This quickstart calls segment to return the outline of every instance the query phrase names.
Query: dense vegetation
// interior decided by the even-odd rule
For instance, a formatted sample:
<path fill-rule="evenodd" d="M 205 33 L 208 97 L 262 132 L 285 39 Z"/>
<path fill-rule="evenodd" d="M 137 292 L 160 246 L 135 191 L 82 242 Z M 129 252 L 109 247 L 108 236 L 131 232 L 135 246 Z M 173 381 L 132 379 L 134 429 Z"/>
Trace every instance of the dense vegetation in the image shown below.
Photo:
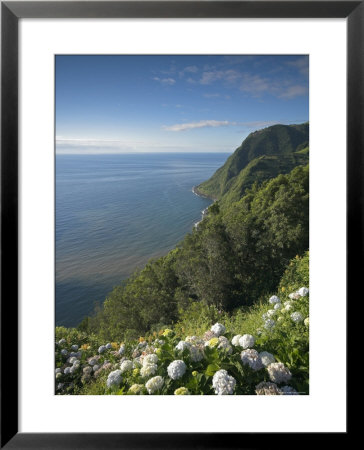
<path fill-rule="evenodd" d="M 250 308 L 240 308 L 231 314 L 219 310 L 215 307 L 196 302 L 181 313 L 180 319 L 173 328 L 151 332 L 137 340 L 116 341 L 105 344 L 99 336 L 60 327 L 56 329 L 56 393 L 63 394 L 101 395 L 106 394 L 126 395 L 161 394 L 189 395 L 198 394 L 229 394 L 286 395 L 309 394 L 308 375 L 309 356 L 308 333 L 309 328 L 308 307 L 308 253 L 301 258 L 297 257 L 292 260 L 281 280 L 278 294 Z M 290 291 L 291 286 L 296 290 Z"/>
<path fill-rule="evenodd" d="M 289 172 L 298 165 L 304 165 L 308 163 L 309 124 L 305 123 L 298 125 L 277 125 L 260 130 L 251 133 L 228 159 L 224 165 L 216 171 L 214 175 L 208 180 L 196 187 L 196 192 L 215 199 L 219 199 L 222 205 L 228 204 L 241 198 L 245 190 L 255 182 L 260 182 Z"/>
<path fill-rule="evenodd" d="M 295 376 L 294 388 L 308 393 L 308 323 L 303 325 L 303 319 L 308 316 L 308 295 L 294 307 L 301 319 L 297 321 L 283 314 L 279 324 L 262 332 L 262 314 L 266 314 L 269 306 L 266 300 L 273 292 L 284 298 L 290 293 L 294 296 L 297 289 L 308 286 L 308 269 L 309 193 L 308 144 L 308 124 L 287 126 L 277 125 L 251 134 L 209 181 L 198 186 L 198 191 L 217 199 L 208 209 L 208 214 L 176 248 L 163 257 L 149 262 L 144 269 L 137 271 L 120 286 L 115 287 L 93 316 L 85 318 L 77 330 L 57 329 L 57 338 L 64 338 L 68 342 L 86 345 L 83 358 L 95 353 L 96 346 L 105 341 L 113 342 L 106 360 L 104 374 L 90 385 L 81 382 L 79 376 L 77 389 L 72 381 L 72 391 L 80 389 L 80 393 L 105 393 L 106 376 L 118 361 L 117 346 L 123 340 L 131 358 L 136 347 L 135 340 L 146 335 L 155 340 L 160 330 L 173 329 L 173 335 L 162 338 L 165 342 L 153 345 L 153 351 L 160 347 L 165 364 L 178 356 L 174 346 L 187 335 L 201 336 L 216 322 L 223 322 L 226 328 L 225 339 L 229 342 L 234 334 L 249 333 L 253 334 L 257 350 L 272 352 L 276 361 L 283 361 Z M 214 373 L 210 366 L 222 369 L 229 366 L 235 375 L 235 379 L 245 375 L 239 372 L 241 364 L 237 350 L 223 355 L 214 348 L 211 354 L 205 349 L 205 357 L 198 367 L 193 364 L 188 369 L 202 370 L 205 383 Z M 269 380 L 266 376 L 258 378 L 254 375 L 241 393 L 254 393 L 256 382 Z M 58 355 L 57 367 L 65 369 L 65 355 Z M 168 393 L 179 384 L 173 383 L 162 389 L 161 393 Z M 191 380 L 190 390 L 198 392 L 196 382 Z M 129 379 L 138 385 L 143 381 L 137 376 Z M 211 387 L 204 392 L 212 394 Z"/>

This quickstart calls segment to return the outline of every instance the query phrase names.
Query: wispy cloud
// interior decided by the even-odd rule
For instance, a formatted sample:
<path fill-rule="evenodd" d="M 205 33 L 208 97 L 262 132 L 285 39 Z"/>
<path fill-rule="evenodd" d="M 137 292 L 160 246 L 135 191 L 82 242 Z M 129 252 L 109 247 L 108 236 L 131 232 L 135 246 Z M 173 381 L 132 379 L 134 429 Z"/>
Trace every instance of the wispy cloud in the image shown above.
<path fill-rule="evenodd" d="M 254 130 L 263 128 L 278 124 L 287 123 L 293 123 L 291 122 L 274 120 L 264 121 L 253 121 L 247 122 L 229 121 L 205 120 L 201 120 L 203 121 L 196 122 L 176 124 L 169 126 L 163 126 L 162 128 L 167 131 L 179 132 L 194 129 L 198 129 L 210 127 L 217 128 L 215 127 L 233 126 L 237 126 L 247 130 Z M 302 122 L 302 120 L 298 120 L 297 123 Z"/>
<path fill-rule="evenodd" d="M 168 143 L 164 142 L 154 142 L 150 140 L 146 141 L 133 141 L 128 142 L 119 140 L 103 139 L 84 139 L 62 138 L 56 137 L 56 153 L 59 155 L 66 154 L 70 155 L 95 154 L 116 154 L 131 153 L 135 154 L 140 153 L 157 153 L 180 152 L 194 152 L 198 151 L 221 152 L 232 152 L 232 147 L 228 145 L 199 143 L 188 144 L 184 144 L 172 142 Z"/>
<path fill-rule="evenodd" d="M 217 70 L 204 71 L 198 79 L 189 78 L 187 81 L 191 83 L 197 83 L 201 85 L 208 86 L 220 82 L 226 87 L 236 89 L 253 97 L 261 97 L 266 94 L 272 95 L 278 98 L 290 99 L 307 94 L 308 90 L 305 82 L 298 84 L 296 78 L 292 79 L 288 78 L 284 80 L 280 78 L 274 78 L 244 71 L 241 72 L 233 69 L 225 70 Z M 308 71 L 307 58 L 292 61 L 290 64 L 303 73 Z M 203 94 L 207 98 L 219 97 L 219 94 Z"/>
<path fill-rule="evenodd" d="M 299 96 L 307 94 L 308 90 L 309 89 L 305 86 L 301 85 L 293 85 L 295 86 L 290 86 L 285 89 L 282 89 L 282 90 L 278 96 L 280 98 L 287 99 L 291 99 L 296 97 Z"/>
<path fill-rule="evenodd" d="M 219 127 L 223 126 L 236 125 L 236 123 L 234 122 L 225 121 L 209 120 L 201 120 L 203 121 L 196 122 L 177 124 L 176 124 L 169 126 L 163 126 L 162 128 L 167 131 L 172 131 L 176 132 L 190 130 L 190 129 L 194 129 L 210 127 Z"/>
<path fill-rule="evenodd" d="M 206 93 L 202 96 L 208 99 L 219 98 L 225 99 L 227 100 L 231 98 L 231 96 L 229 95 L 224 95 L 217 93 Z"/>
<path fill-rule="evenodd" d="M 302 56 L 293 61 L 289 61 L 288 60 L 287 65 L 295 68 L 303 75 L 308 76 L 309 70 L 309 60 L 308 56 Z"/>
<path fill-rule="evenodd" d="M 132 143 L 120 140 L 104 139 L 75 138 L 64 138 L 57 135 L 56 142 L 56 149 L 57 153 L 94 153 L 105 152 L 116 153 L 134 151 L 141 142 L 134 142 Z"/>
<path fill-rule="evenodd" d="M 243 92 L 249 93 L 254 96 L 259 96 L 265 93 L 274 93 L 274 88 L 267 78 L 264 78 L 258 75 L 252 75 L 247 73 L 243 73 L 239 81 L 240 85 L 239 89 Z"/>
<path fill-rule="evenodd" d="M 170 77 L 166 78 L 154 77 L 153 80 L 154 80 L 161 83 L 161 84 L 168 85 L 173 85 L 177 82 L 176 81 L 175 79 Z"/>
<path fill-rule="evenodd" d="M 199 71 L 197 70 L 199 70 L 197 66 L 193 65 L 194 66 L 188 66 L 184 68 L 181 72 L 184 73 L 195 73 Z"/>
<path fill-rule="evenodd" d="M 241 76 L 241 75 L 238 71 L 230 69 L 231 70 L 216 70 L 204 72 L 199 82 L 203 85 L 208 85 L 213 83 L 216 81 L 220 80 L 228 84 L 233 84 L 238 81 Z"/>

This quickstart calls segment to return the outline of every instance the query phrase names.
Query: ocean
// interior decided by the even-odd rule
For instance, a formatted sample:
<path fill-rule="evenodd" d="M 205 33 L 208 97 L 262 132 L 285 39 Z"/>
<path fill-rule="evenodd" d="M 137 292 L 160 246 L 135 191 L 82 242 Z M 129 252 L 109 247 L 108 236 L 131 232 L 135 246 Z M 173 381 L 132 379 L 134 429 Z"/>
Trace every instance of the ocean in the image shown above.
<path fill-rule="evenodd" d="M 85 316 L 92 313 L 97 302 L 102 302 L 110 291 L 133 273 L 135 269 L 143 267 L 149 259 L 163 255 L 176 246 L 201 218 L 201 213 L 212 201 L 195 195 L 191 188 L 209 178 L 228 158 L 228 153 L 198 153 L 174 154 L 157 153 L 153 154 L 89 155 L 56 155 L 56 326 L 77 326 Z"/>

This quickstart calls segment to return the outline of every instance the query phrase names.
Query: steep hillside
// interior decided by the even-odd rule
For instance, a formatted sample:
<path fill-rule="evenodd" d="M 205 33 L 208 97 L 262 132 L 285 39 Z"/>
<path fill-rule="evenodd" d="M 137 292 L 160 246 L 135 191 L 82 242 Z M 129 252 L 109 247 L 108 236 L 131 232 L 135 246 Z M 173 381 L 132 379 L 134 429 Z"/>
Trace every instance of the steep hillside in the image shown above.
<path fill-rule="evenodd" d="M 246 188 L 250 187 L 254 181 L 260 182 L 274 177 L 281 173 L 288 173 L 298 165 L 304 165 L 308 163 L 309 122 L 298 125 L 276 125 L 251 133 L 228 159 L 224 165 L 208 180 L 196 187 L 196 192 L 214 199 L 221 199 L 223 205 L 226 201 L 223 196 L 229 192 L 230 196 L 229 201 L 239 200 Z"/>

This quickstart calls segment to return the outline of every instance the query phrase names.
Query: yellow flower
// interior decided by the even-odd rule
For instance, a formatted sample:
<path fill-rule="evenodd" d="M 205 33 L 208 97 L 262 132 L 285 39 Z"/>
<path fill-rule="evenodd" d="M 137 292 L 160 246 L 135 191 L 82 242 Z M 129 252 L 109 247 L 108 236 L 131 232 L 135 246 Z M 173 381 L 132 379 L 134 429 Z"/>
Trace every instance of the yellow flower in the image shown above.
<path fill-rule="evenodd" d="M 133 370 L 133 376 L 136 377 L 139 375 L 140 371 L 137 367 L 136 369 Z"/>
<path fill-rule="evenodd" d="M 145 341 L 144 337 L 139 337 L 139 342 L 144 342 Z"/>
<path fill-rule="evenodd" d="M 167 337 L 173 334 L 173 331 L 170 329 L 165 329 L 163 333 L 164 334 L 162 335 Z"/>
<path fill-rule="evenodd" d="M 118 344 L 116 342 L 112 342 L 111 345 L 113 349 L 117 350 L 118 348 Z"/>
<path fill-rule="evenodd" d="M 81 345 L 81 347 L 82 350 L 86 350 L 90 349 L 90 346 L 88 344 L 85 344 Z"/>
<path fill-rule="evenodd" d="M 181 387 L 179 388 L 174 391 L 174 395 L 189 395 L 189 393 L 188 389 L 184 387 Z"/>
<path fill-rule="evenodd" d="M 214 346 L 218 345 L 219 341 L 220 340 L 216 337 L 213 338 L 208 341 L 208 346 L 211 347 L 216 347 Z"/>
<path fill-rule="evenodd" d="M 195 377 L 199 374 L 198 373 L 197 371 L 193 371 L 192 374 L 193 377 Z"/>
<path fill-rule="evenodd" d="M 285 287 L 282 287 L 281 290 L 283 293 L 285 291 Z"/>

